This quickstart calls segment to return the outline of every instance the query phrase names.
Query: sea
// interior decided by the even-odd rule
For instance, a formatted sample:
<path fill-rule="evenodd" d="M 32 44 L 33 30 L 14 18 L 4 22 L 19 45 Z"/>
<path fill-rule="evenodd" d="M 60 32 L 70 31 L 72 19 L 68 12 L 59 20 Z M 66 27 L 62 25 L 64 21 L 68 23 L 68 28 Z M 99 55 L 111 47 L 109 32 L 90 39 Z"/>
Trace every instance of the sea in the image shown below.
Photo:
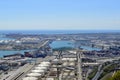
<path fill-rule="evenodd" d="M 56 40 L 58 41 L 53 41 L 50 45 L 51 48 L 53 49 L 65 47 L 69 47 L 74 48 L 75 47 L 74 43 L 75 45 L 74 41 L 70 41 L 62 40 Z"/>
<path fill-rule="evenodd" d="M 12 33 L 10 34 L 16 33 L 29 34 L 72 34 L 85 33 L 120 33 L 120 30 L 2 30 L 1 29 L 0 34 L 8 34 Z"/>

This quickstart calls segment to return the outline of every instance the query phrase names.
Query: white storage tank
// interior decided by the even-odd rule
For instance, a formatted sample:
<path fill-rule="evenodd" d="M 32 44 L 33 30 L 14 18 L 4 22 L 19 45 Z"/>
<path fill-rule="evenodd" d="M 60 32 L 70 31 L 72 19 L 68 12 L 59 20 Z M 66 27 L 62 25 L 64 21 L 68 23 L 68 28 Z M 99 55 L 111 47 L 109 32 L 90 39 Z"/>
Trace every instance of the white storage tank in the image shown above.
<path fill-rule="evenodd" d="M 44 70 L 31 70 L 32 73 L 41 73 L 41 74 L 45 72 Z"/>
<path fill-rule="evenodd" d="M 62 61 L 68 61 L 68 58 L 62 58 Z"/>
<path fill-rule="evenodd" d="M 38 80 L 38 78 L 34 77 L 26 77 L 22 78 L 22 80 Z"/>
<path fill-rule="evenodd" d="M 45 67 L 35 67 L 36 70 L 47 70 L 49 68 Z"/>
<path fill-rule="evenodd" d="M 46 80 L 54 80 L 54 78 L 46 78 Z"/>
<path fill-rule="evenodd" d="M 69 51 L 69 53 L 77 54 L 76 53 L 78 52 L 74 51 Z"/>
<path fill-rule="evenodd" d="M 57 71 L 57 68 L 52 68 L 52 71 Z"/>
<path fill-rule="evenodd" d="M 46 64 L 50 65 L 52 63 L 48 62 L 41 62 L 41 64 Z"/>
<path fill-rule="evenodd" d="M 74 58 L 69 58 L 69 61 L 76 61 L 78 59 Z"/>
<path fill-rule="evenodd" d="M 62 58 L 62 61 L 76 61 L 78 59 L 74 58 Z"/>
<path fill-rule="evenodd" d="M 68 62 L 62 62 L 64 63 L 61 65 L 66 66 L 68 65 Z"/>
<path fill-rule="evenodd" d="M 54 59 L 53 62 L 58 62 L 59 60 L 58 59 Z"/>
<path fill-rule="evenodd" d="M 75 74 L 76 73 L 72 72 L 71 71 L 70 76 L 74 76 Z"/>
<path fill-rule="evenodd" d="M 49 67 L 51 65 L 47 64 L 39 64 L 38 67 Z"/>
<path fill-rule="evenodd" d="M 71 62 L 70 61 L 69 66 L 74 66 L 75 64 L 75 62 Z"/>
<path fill-rule="evenodd" d="M 49 63 L 50 65 L 50 62 L 48 61 L 44 61 L 40 63 Z"/>
<path fill-rule="evenodd" d="M 70 72 L 72 70 L 65 70 L 67 69 L 63 70 L 66 72 Z"/>
<path fill-rule="evenodd" d="M 39 77 L 43 74 L 37 73 L 28 73 L 27 76 L 32 77 Z"/>
<path fill-rule="evenodd" d="M 65 72 L 64 71 L 63 76 L 67 76 L 68 74 L 69 73 Z"/>
<path fill-rule="evenodd" d="M 58 65 L 53 65 L 51 66 L 56 68 L 57 66 Z"/>

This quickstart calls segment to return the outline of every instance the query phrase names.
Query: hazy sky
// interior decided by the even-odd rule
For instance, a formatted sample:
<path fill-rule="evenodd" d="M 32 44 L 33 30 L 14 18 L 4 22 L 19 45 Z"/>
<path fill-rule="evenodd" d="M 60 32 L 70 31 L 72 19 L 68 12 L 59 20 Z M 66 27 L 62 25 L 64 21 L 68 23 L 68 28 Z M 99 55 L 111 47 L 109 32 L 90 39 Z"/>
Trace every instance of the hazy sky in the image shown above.
<path fill-rule="evenodd" d="M 87 30 L 91 29 L 94 30 L 98 29 L 113 30 L 120 30 L 120 0 L 0 0 L 0 30 L 34 30 L 45 30 L 66 29 L 64 30 L 68 29 L 73 30 L 71 29 L 79 30 L 77 29 L 84 30 L 88 29 Z"/>

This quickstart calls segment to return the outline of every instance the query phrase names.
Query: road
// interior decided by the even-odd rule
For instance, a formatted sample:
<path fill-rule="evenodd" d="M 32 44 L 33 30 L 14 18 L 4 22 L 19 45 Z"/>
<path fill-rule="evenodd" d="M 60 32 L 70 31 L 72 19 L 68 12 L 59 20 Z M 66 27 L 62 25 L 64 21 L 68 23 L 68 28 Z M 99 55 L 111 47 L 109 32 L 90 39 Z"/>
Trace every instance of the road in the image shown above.
<path fill-rule="evenodd" d="M 77 56 L 78 62 L 78 80 L 82 80 L 82 75 L 81 72 L 82 74 L 81 63 L 81 52 L 80 54 L 78 50 Z"/>
<path fill-rule="evenodd" d="M 3 79 L 8 80 L 20 80 L 16 78 L 22 73 L 22 75 L 26 74 L 29 70 L 33 68 L 35 66 L 32 64 L 28 64 L 30 63 L 26 64 L 18 69 L 14 71 L 10 72 L 9 73 L 4 75 L 1 79 L 1 80 L 5 80 Z"/>
<path fill-rule="evenodd" d="M 85 79 L 86 80 L 88 80 L 88 77 L 90 73 L 92 70 L 90 69 L 89 68 L 86 74 Z"/>
<path fill-rule="evenodd" d="M 96 74 L 92 80 L 98 80 L 98 79 L 103 71 L 101 70 L 102 66 L 103 65 L 99 65 L 98 70 Z"/>
<path fill-rule="evenodd" d="M 46 41 L 42 43 L 43 44 L 38 47 L 42 47 L 46 45 L 49 41 L 49 40 Z"/>

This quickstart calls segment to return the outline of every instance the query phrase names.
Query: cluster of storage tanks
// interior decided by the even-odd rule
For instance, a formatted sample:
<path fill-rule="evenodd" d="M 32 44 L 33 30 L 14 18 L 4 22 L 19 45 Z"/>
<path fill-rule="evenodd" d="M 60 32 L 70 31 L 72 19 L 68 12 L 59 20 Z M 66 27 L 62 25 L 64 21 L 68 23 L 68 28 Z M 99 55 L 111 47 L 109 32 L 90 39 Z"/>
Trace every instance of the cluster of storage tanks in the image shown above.
<path fill-rule="evenodd" d="M 75 75 L 75 71 L 76 67 L 75 69 L 76 64 L 76 60 L 78 59 L 75 58 L 64 58 L 62 59 L 63 63 L 62 66 L 66 68 L 64 69 L 63 70 L 63 75 L 62 73 L 63 77 L 64 78 L 69 77 L 73 78 Z"/>
<path fill-rule="evenodd" d="M 50 62 L 41 62 L 40 64 L 35 67 L 33 67 L 35 68 L 31 70 L 22 80 L 39 80 L 41 77 L 42 76 L 46 73 L 49 68 L 51 64 Z"/>
<path fill-rule="evenodd" d="M 61 73 L 63 77 L 61 78 L 66 78 L 67 76 L 71 77 L 75 76 L 75 68 L 74 68 L 76 65 L 76 60 L 78 59 L 74 58 L 62 58 L 61 60 L 59 59 L 54 59 L 51 64 L 51 62 L 42 62 L 35 67 L 27 74 L 26 75 L 22 80 L 39 80 L 43 77 L 42 76 L 46 75 L 46 74 L 50 68 L 51 71 L 56 73 L 55 75 L 57 75 L 57 70 L 58 66 L 56 63 L 60 63 L 58 62 L 62 61 L 62 64 L 58 65 L 61 66 L 61 68 L 60 75 Z M 52 80 L 54 79 L 51 75 Z M 57 76 L 53 76 L 55 77 Z M 48 78 L 47 80 L 49 80 Z"/>
<path fill-rule="evenodd" d="M 60 61 L 62 62 L 61 66 L 60 64 L 59 67 L 61 67 L 61 71 L 60 69 L 61 73 L 60 74 L 62 75 L 62 79 L 65 80 L 63 79 L 69 77 L 74 78 L 76 73 L 74 72 L 76 72 L 76 68 L 74 67 L 78 64 L 76 63 L 77 59 L 75 58 L 62 58 L 61 60 L 57 59 L 54 59 L 53 62 L 56 63 Z M 53 71 L 57 71 L 57 69 L 56 70 L 55 67 L 57 68 L 58 66 L 58 65 L 53 65 L 54 69 L 53 70 Z M 73 79 L 72 78 L 72 80 L 73 80 Z"/>

